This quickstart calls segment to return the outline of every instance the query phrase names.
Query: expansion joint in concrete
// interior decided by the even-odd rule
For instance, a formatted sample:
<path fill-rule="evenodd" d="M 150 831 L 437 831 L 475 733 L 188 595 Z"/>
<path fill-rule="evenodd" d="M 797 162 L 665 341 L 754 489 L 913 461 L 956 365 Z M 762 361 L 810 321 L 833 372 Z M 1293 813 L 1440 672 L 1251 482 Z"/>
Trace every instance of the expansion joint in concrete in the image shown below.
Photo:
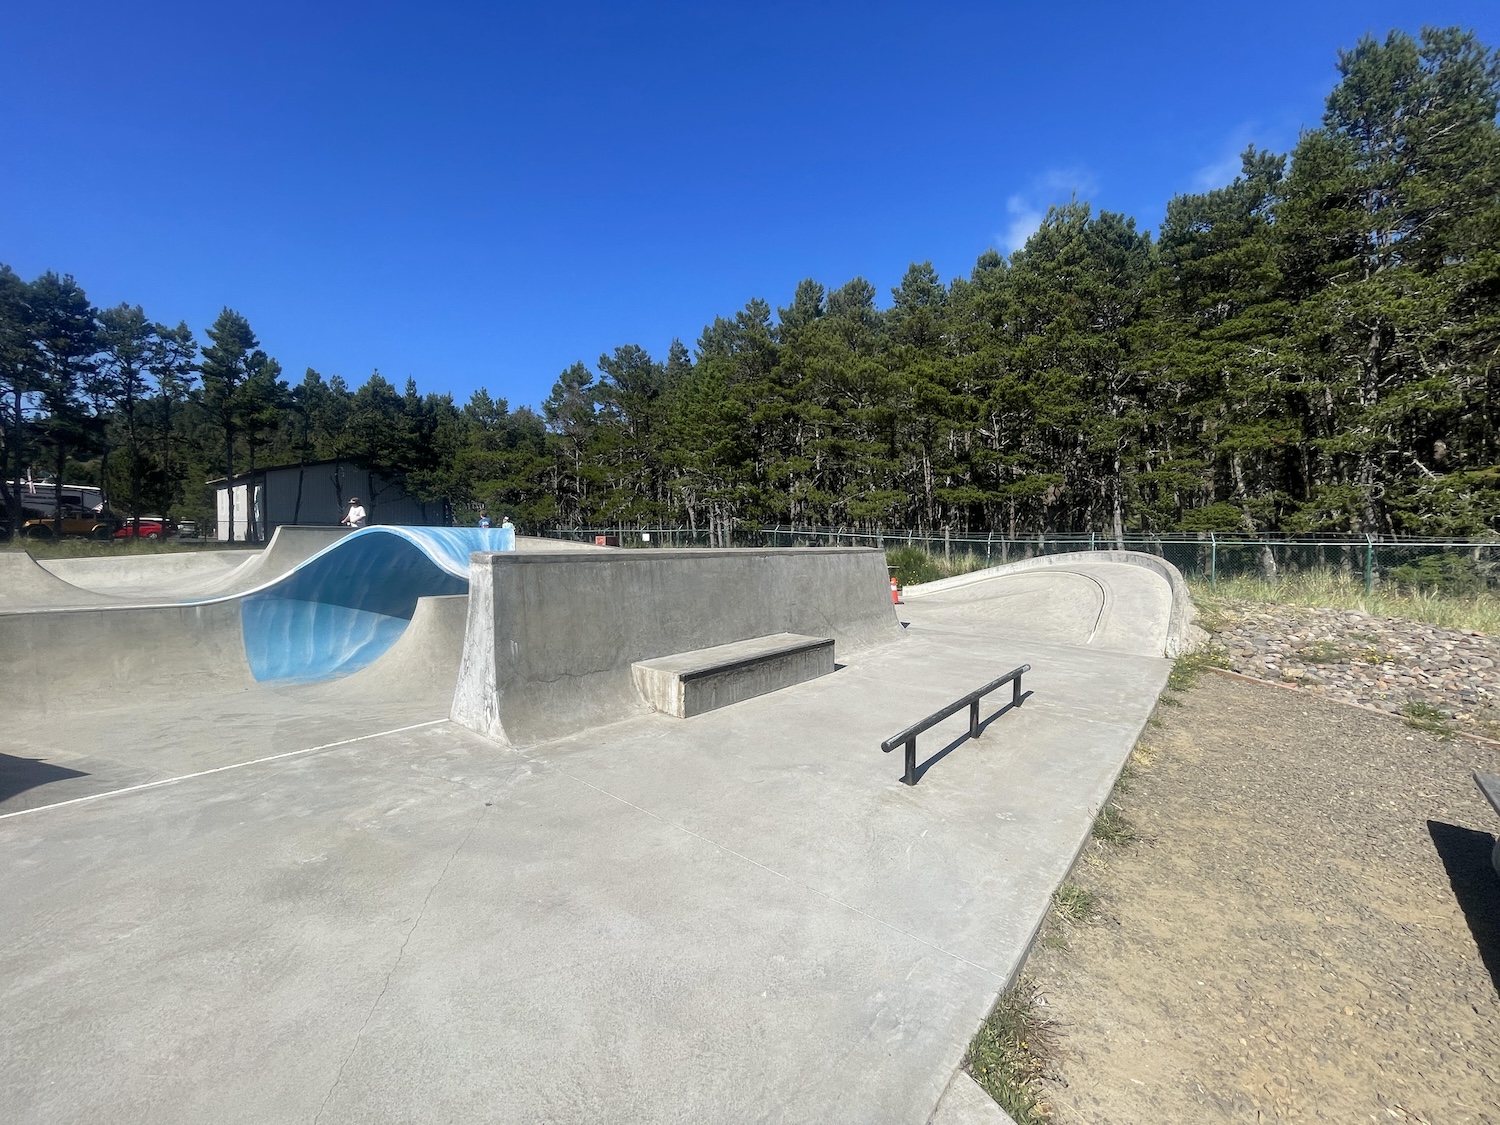
<path fill-rule="evenodd" d="M 348 1051 L 341 1062 L 334 1079 L 324 1097 L 314 1118 L 314 1125 L 320 1121 L 334 1093 L 342 1081 L 345 1070 L 357 1051 L 364 1034 L 389 989 L 391 982 L 403 959 L 407 946 L 426 913 L 429 904 L 438 887 L 443 881 L 454 860 L 469 842 L 492 803 L 485 802 L 467 831 L 451 853 L 426 893 L 414 920 L 404 936 L 396 955 Z"/>

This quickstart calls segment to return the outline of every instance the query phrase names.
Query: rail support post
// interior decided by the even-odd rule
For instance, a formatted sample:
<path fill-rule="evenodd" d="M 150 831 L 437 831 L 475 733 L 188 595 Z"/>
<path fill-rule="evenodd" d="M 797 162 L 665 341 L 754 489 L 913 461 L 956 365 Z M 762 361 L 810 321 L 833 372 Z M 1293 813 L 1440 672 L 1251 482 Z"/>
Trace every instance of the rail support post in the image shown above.
<path fill-rule="evenodd" d="M 979 701 L 977 698 L 971 702 L 970 709 L 970 728 L 969 733 L 971 738 L 979 738 L 981 733 L 979 718 Z"/>
<path fill-rule="evenodd" d="M 918 780 L 916 770 L 916 738 L 914 737 L 906 742 L 904 747 L 905 755 L 905 774 L 903 778 L 903 783 L 909 786 L 915 786 Z"/>
<path fill-rule="evenodd" d="M 1022 673 L 1018 673 L 1012 681 L 1013 690 L 1012 707 L 1020 707 L 1022 700 Z M 975 705 L 977 712 L 977 701 Z"/>

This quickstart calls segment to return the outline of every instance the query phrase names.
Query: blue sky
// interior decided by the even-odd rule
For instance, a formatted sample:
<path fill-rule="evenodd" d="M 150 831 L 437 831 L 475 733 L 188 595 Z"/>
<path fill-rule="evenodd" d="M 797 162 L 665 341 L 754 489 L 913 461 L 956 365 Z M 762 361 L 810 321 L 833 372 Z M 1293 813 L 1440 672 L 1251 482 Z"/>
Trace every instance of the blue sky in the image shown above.
<path fill-rule="evenodd" d="M 464 399 L 479 385 L 517 405 L 539 403 L 565 366 L 632 342 L 663 358 L 674 335 L 692 346 L 704 324 L 758 296 L 783 305 L 804 276 L 833 287 L 863 275 L 886 297 L 910 262 L 930 259 L 944 278 L 967 273 L 984 249 L 1011 250 L 1052 203 L 1078 196 L 1155 228 L 1171 195 L 1227 183 L 1247 142 L 1284 151 L 1320 117 L 1339 49 L 1394 27 L 1461 24 L 1500 47 L 1500 6 L 1492 3 L 1030 4 L 426 4 L 11 4 L 0 32 L 0 259 L 28 278 L 48 269 L 75 274 L 96 304 L 140 303 L 153 318 L 203 329 L 225 304 L 242 312 L 294 383 L 308 365 L 360 384 L 372 370 Z"/>

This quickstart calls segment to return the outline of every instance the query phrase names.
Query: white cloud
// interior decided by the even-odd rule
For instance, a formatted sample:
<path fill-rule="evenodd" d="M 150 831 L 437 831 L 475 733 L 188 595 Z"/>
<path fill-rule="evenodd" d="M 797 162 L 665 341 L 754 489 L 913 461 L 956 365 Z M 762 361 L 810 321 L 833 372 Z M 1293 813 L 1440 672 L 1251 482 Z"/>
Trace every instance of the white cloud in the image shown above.
<path fill-rule="evenodd" d="M 1027 204 L 1023 196 L 1013 195 L 1007 200 L 1006 209 L 1011 217 L 1004 230 L 997 240 L 1007 255 L 1023 247 L 1026 241 L 1039 228 L 1044 217 L 1044 211 Z"/>
<path fill-rule="evenodd" d="M 1255 128 L 1254 123 L 1244 123 L 1233 129 L 1220 146 L 1218 157 L 1194 170 L 1192 180 L 1194 189 L 1201 192 L 1226 186 L 1238 176 L 1242 169 L 1241 155 L 1253 139 Z"/>
<path fill-rule="evenodd" d="M 1009 219 L 995 241 L 1008 256 L 1023 247 L 1029 238 L 1041 225 L 1049 207 L 1075 197 L 1085 199 L 1098 189 L 1097 181 L 1087 170 L 1079 168 L 1058 168 L 1045 171 L 1033 178 L 1027 189 L 1010 195 L 1005 206 Z"/>

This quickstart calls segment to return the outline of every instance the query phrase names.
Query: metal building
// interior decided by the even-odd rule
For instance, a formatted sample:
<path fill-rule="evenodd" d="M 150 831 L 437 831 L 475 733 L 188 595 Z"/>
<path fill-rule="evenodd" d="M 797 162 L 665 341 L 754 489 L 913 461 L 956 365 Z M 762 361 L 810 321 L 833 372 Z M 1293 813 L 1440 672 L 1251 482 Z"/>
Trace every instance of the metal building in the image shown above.
<path fill-rule="evenodd" d="M 279 525 L 336 525 L 343 519 L 350 497 L 359 497 L 372 524 L 444 526 L 452 523 L 446 503 L 420 501 L 407 494 L 398 481 L 358 467 L 348 460 L 338 459 L 262 468 L 206 482 L 216 490 L 217 538 L 221 541 L 266 542 Z M 233 525 L 231 529 L 230 503 L 233 497 Z"/>

